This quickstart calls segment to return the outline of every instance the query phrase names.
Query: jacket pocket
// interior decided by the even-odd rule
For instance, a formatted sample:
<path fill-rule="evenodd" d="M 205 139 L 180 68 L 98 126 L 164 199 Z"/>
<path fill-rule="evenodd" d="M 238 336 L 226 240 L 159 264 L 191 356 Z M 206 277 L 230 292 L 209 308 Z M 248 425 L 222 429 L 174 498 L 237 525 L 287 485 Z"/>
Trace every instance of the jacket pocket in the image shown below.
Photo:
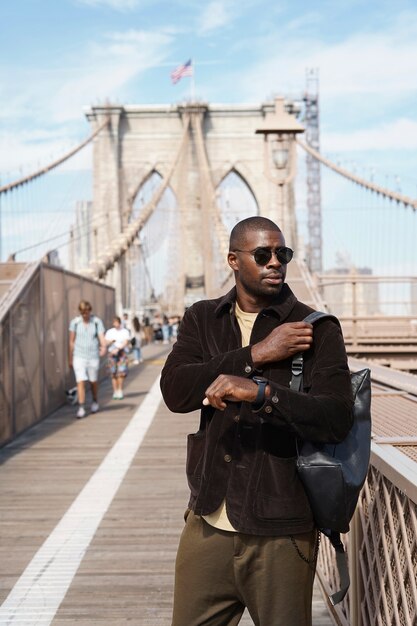
<path fill-rule="evenodd" d="M 268 454 L 264 452 L 261 460 L 260 469 L 254 502 L 254 513 L 257 518 L 265 520 L 305 520 L 311 518 L 311 510 L 303 487 L 298 475 L 296 467 L 296 457 L 284 458 Z"/>
<path fill-rule="evenodd" d="M 197 496 L 200 489 L 203 464 L 205 443 L 206 438 L 204 432 L 200 433 L 190 434 L 187 437 L 187 449 L 186 472 L 188 484 L 192 495 Z"/>

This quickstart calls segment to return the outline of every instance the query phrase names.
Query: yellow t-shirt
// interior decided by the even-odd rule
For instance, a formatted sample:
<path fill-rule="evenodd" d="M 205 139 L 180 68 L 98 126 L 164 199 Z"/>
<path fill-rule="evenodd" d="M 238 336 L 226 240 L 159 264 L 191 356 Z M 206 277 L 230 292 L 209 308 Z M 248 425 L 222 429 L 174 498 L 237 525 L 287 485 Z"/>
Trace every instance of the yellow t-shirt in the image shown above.
<path fill-rule="evenodd" d="M 248 347 L 252 330 L 252 329 L 258 313 L 249 313 L 241 310 L 236 301 L 235 311 L 236 317 L 241 331 L 242 339 L 242 347 Z M 232 525 L 227 516 L 226 502 L 224 499 L 219 508 L 211 514 L 202 517 L 211 525 L 217 528 L 228 531 L 236 532 L 236 529 Z"/>

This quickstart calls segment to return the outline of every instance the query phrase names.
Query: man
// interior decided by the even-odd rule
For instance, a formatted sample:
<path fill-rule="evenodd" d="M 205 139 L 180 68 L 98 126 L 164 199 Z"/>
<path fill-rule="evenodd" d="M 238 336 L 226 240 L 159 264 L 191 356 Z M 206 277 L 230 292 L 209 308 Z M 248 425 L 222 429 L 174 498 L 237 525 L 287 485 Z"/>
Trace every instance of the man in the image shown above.
<path fill-rule="evenodd" d="M 106 343 L 104 337 L 104 324 L 97 316 L 91 314 L 92 306 L 88 301 L 82 300 L 79 305 L 80 315 L 71 320 L 69 330 L 69 366 L 73 367 L 77 385 L 78 407 L 76 418 L 83 418 L 86 414 L 85 405 L 86 391 L 85 384 L 89 380 L 93 399 L 90 412 L 95 413 L 99 410 L 98 397 L 98 383 L 99 357 L 106 355 Z"/>
<path fill-rule="evenodd" d="M 325 318 L 313 327 L 301 320 L 313 309 L 298 301 L 285 282 L 286 266 L 293 256 L 278 226 L 266 218 L 252 217 L 239 222 L 231 232 L 228 262 L 235 275 L 236 288 L 220 299 L 195 303 L 184 315 L 177 340 L 162 372 L 161 387 L 166 404 L 174 412 L 187 412 L 202 409 L 198 433 L 188 436 L 187 476 L 191 494 L 177 556 L 172 626 L 233 626 L 238 624 L 246 606 L 256 626 L 309 626 L 311 622 L 311 603 L 318 539 L 308 501 L 296 471 L 296 442 L 298 438 L 319 441 L 341 441 L 352 425 L 352 403 L 350 378 L 342 335 L 337 323 Z M 304 392 L 289 390 L 292 355 L 304 351 Z"/>

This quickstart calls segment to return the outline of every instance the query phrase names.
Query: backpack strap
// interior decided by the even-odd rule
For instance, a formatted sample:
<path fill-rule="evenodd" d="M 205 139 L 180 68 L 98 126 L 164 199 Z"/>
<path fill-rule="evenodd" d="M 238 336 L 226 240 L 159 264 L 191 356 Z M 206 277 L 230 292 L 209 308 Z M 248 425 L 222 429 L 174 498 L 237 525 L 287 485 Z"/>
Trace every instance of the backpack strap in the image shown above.
<path fill-rule="evenodd" d="M 96 316 L 93 315 L 95 327 L 95 333 L 94 338 L 97 339 L 98 339 L 98 324 Z M 77 330 L 77 328 L 82 319 L 80 316 L 76 321 L 74 331 L 76 336 Z"/>
<path fill-rule="evenodd" d="M 340 537 L 340 533 L 333 531 L 329 531 L 329 534 L 325 533 L 334 547 L 336 554 L 336 564 L 340 581 L 340 587 L 338 591 L 328 597 L 333 605 L 334 606 L 343 600 L 350 586 L 350 580 L 347 557 L 343 544 Z"/>
<path fill-rule="evenodd" d="M 304 363 L 303 356 L 303 352 L 299 352 L 294 355 L 292 359 L 291 370 L 292 375 L 290 383 L 290 389 L 294 391 L 301 392 L 303 387 L 303 367 Z M 314 311 L 306 316 L 302 321 L 313 324 L 318 320 L 327 317 L 335 319 L 339 323 L 337 319 L 333 315 L 319 311 Z M 297 454 L 298 456 L 298 442 L 296 439 Z"/>
<path fill-rule="evenodd" d="M 292 364 L 291 368 L 292 372 L 292 378 L 290 382 L 290 389 L 297 391 L 302 391 L 302 383 L 303 379 L 302 375 L 303 371 L 303 352 L 298 352 L 300 353 L 295 354 L 292 360 Z M 337 318 L 331 314 L 319 311 L 314 311 L 305 317 L 302 321 L 313 324 L 320 319 L 327 318 L 331 318 L 339 324 Z"/>

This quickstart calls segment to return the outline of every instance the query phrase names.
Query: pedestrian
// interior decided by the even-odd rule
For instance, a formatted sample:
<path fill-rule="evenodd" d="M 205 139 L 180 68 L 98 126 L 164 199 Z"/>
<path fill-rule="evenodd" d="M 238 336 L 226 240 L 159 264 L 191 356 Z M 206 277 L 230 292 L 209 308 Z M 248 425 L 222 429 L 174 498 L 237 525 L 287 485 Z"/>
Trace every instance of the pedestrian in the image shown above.
<path fill-rule="evenodd" d="M 128 313 L 124 312 L 126 313 L 123 313 L 122 320 L 121 322 L 122 328 L 126 328 L 131 334 L 131 324 L 130 322 Z"/>
<path fill-rule="evenodd" d="M 170 332 L 171 330 L 168 318 L 164 313 L 163 317 L 162 326 L 162 332 L 163 344 L 168 344 L 170 340 Z"/>
<path fill-rule="evenodd" d="M 162 325 L 162 319 L 159 313 L 155 313 L 152 325 L 153 331 L 153 339 L 154 343 L 157 343 L 162 342 L 163 338 Z"/>
<path fill-rule="evenodd" d="M 130 334 L 128 330 L 122 326 L 121 318 L 116 315 L 113 319 L 113 326 L 105 334 L 105 340 L 108 347 L 108 364 L 112 379 L 113 393 L 113 399 L 123 399 L 123 384 L 128 372 L 128 346 L 130 339 Z"/>
<path fill-rule="evenodd" d="M 85 404 L 86 396 L 86 382 L 89 381 L 92 395 L 91 413 L 95 413 L 99 410 L 98 397 L 98 376 L 100 360 L 100 356 L 104 356 L 106 352 L 106 344 L 104 338 L 105 329 L 101 319 L 92 314 L 92 305 L 87 300 L 82 300 L 79 304 L 79 315 L 71 320 L 69 328 L 69 364 L 74 370 L 77 388 L 78 407 L 76 417 L 83 418 L 86 414 Z"/>
<path fill-rule="evenodd" d="M 142 353 L 142 332 L 141 325 L 137 316 L 132 318 L 132 327 L 131 340 L 133 351 L 134 359 L 133 363 L 138 364 L 143 362 Z"/>
<path fill-rule="evenodd" d="M 234 273 L 236 287 L 219 299 L 198 301 L 188 309 L 182 319 L 177 339 L 162 371 L 161 388 L 167 406 L 174 412 L 191 412 L 201 409 L 199 431 L 189 436 L 186 468 L 190 497 L 176 559 L 174 601 L 172 626 L 228 626 L 238 624 L 246 606 L 256 626 L 311 626 L 312 591 L 319 538 L 309 503 L 296 471 L 296 444 L 298 439 L 337 442 L 344 438 L 352 425 L 352 402 L 350 378 L 343 339 L 339 325 L 332 319 L 320 320 L 314 328 L 301 320 L 313 309 L 298 300 L 285 282 L 287 265 L 293 256 L 279 227 L 269 219 L 257 216 L 237 223 L 231 232 L 228 262 Z M 289 390 L 292 355 L 304 352 L 304 391 Z"/>

